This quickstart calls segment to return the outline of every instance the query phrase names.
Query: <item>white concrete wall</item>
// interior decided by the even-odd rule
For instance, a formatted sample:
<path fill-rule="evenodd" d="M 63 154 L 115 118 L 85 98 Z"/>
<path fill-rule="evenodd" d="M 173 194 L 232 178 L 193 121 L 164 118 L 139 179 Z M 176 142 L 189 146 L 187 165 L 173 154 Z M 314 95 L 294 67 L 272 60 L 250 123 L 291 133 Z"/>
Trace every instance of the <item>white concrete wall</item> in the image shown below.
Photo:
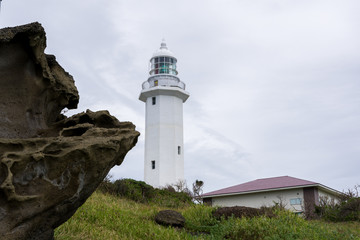
<path fill-rule="evenodd" d="M 279 202 L 281 200 L 285 204 L 285 208 L 297 212 L 303 211 L 303 203 L 304 205 L 303 198 L 304 200 L 303 193 L 303 188 L 293 189 L 278 191 L 272 191 L 249 194 L 246 194 L 230 196 L 214 197 L 212 199 L 212 205 L 215 206 L 229 207 L 232 206 L 243 206 L 257 208 L 264 206 L 270 207 L 275 205 L 274 201 L 275 202 Z M 301 205 L 291 205 L 289 200 L 295 198 L 301 198 Z"/>
<path fill-rule="evenodd" d="M 321 198 L 325 198 L 329 200 L 328 201 L 332 202 L 332 200 L 335 204 L 339 202 L 338 198 L 336 198 L 338 197 L 334 195 L 324 191 L 320 189 L 318 190 L 319 200 L 320 202 Z"/>
<path fill-rule="evenodd" d="M 159 187 L 175 183 L 180 180 L 184 180 L 184 158 L 183 135 L 183 100 L 175 96 L 161 95 L 156 95 L 156 105 L 152 105 L 152 97 L 148 97 L 146 101 L 146 120 L 145 143 L 145 156 L 144 177 L 145 182 L 155 187 Z M 152 169 L 151 161 L 155 161 L 155 169 Z M 180 156 L 178 153 L 178 146 L 180 146 L 181 150 Z"/>

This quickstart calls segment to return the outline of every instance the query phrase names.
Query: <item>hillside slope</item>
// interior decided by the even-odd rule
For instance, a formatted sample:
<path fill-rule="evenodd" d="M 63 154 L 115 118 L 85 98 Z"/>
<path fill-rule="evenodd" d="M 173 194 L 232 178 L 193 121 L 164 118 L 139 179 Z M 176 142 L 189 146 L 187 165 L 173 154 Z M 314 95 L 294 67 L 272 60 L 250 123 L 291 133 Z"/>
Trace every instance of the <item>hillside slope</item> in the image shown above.
<path fill-rule="evenodd" d="M 191 206 L 176 210 L 181 211 L 186 219 L 186 224 L 185 229 L 179 229 L 163 227 L 158 225 L 154 222 L 154 217 L 157 212 L 164 209 L 156 205 L 143 204 L 96 191 L 77 212 L 73 217 L 55 231 L 55 240 L 81 240 L 138 239 L 243 239 L 327 239 L 360 239 L 360 222 L 336 223 L 331 223 L 320 221 L 307 221 L 288 212 L 278 212 L 276 218 L 258 217 L 250 219 L 246 218 L 238 219 L 217 220 L 211 216 L 212 208 L 199 205 Z"/>

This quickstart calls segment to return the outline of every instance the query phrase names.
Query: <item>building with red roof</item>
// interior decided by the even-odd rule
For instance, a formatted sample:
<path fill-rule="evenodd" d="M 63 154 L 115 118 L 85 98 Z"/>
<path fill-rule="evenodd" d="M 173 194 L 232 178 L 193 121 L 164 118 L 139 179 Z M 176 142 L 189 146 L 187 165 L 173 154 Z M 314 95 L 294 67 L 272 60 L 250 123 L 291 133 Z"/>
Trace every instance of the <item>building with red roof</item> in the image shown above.
<path fill-rule="evenodd" d="M 258 208 L 265 206 L 269 207 L 277 204 L 281 204 L 286 208 L 295 212 L 301 212 L 313 210 L 315 205 L 318 205 L 321 200 L 332 201 L 337 201 L 338 196 L 342 193 L 319 183 L 287 176 L 282 176 L 280 177 L 266 178 L 260 179 L 229 187 L 203 194 L 202 197 L 204 203 L 209 205 L 226 207 L 231 206 L 242 206 Z"/>

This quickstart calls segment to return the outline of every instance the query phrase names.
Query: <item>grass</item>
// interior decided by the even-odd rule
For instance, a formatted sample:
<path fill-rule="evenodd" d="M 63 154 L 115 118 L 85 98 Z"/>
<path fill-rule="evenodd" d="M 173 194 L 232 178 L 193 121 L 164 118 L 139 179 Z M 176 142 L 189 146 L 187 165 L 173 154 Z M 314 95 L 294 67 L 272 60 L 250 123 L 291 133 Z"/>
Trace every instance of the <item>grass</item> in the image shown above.
<path fill-rule="evenodd" d="M 167 228 L 160 226 L 153 221 L 155 214 L 162 209 L 154 205 L 148 205 L 134 202 L 134 201 L 119 198 L 108 194 L 104 194 L 100 192 L 95 192 L 80 209 L 79 208 L 75 215 L 65 223 L 55 230 L 55 240 L 67 240 L 74 239 L 78 240 L 103 239 L 161 239 L 191 239 L 186 232 L 182 232 L 172 228 Z"/>
<path fill-rule="evenodd" d="M 278 212 L 274 218 L 261 217 L 236 219 L 234 218 L 218 220 L 212 217 L 211 213 L 213 208 L 200 205 L 196 205 L 184 207 L 175 210 L 179 211 L 184 215 L 186 222 L 184 229 L 179 229 L 168 227 L 164 227 L 157 224 L 153 220 L 156 213 L 164 208 L 154 204 L 144 204 L 96 191 L 76 213 L 73 217 L 55 230 L 55 240 L 71 240 L 132 239 L 227 239 L 287 239 L 322 239 L 326 240 L 337 239 L 360 239 L 360 222 L 332 223 L 321 221 L 307 221 L 288 212 Z"/>
<path fill-rule="evenodd" d="M 177 192 L 172 187 L 172 190 L 166 189 L 158 189 L 151 186 L 142 181 L 138 181 L 131 179 L 120 179 L 113 182 L 107 180 L 103 181 L 98 188 L 101 192 L 132 200 L 139 203 L 143 203 L 160 206 L 171 208 L 176 208 L 185 207 L 193 204 L 191 196 L 184 192 Z"/>

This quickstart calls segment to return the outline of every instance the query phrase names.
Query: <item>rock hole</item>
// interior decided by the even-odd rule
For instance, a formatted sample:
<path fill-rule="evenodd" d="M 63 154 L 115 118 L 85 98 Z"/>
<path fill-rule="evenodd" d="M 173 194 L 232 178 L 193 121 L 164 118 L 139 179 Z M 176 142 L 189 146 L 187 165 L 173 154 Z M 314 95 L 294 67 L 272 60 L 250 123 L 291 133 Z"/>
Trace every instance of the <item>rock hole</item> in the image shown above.
<path fill-rule="evenodd" d="M 64 129 L 61 135 L 65 137 L 77 136 L 81 136 L 90 128 L 86 127 L 78 127 L 80 128 Z"/>
<path fill-rule="evenodd" d="M 1 163 L 0 166 L 0 185 L 4 182 L 8 175 L 8 173 L 7 168 L 5 164 Z"/>

